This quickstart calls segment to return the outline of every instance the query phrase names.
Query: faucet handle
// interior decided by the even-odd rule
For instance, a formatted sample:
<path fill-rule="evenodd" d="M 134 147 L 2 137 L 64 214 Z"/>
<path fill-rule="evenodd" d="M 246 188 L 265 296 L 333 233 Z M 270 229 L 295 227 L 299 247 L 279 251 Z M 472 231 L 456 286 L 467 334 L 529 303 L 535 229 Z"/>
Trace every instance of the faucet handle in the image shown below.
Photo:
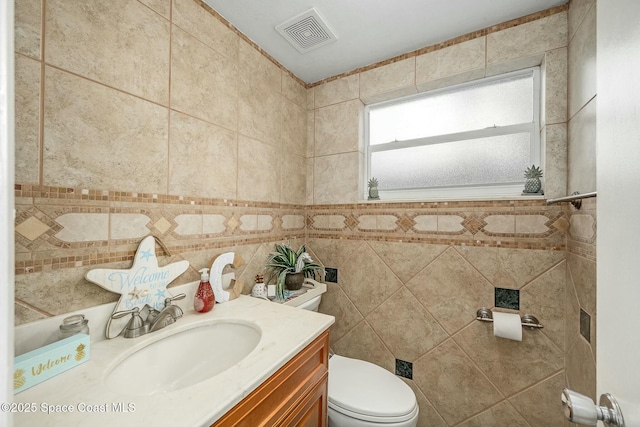
<path fill-rule="evenodd" d="M 170 298 L 166 298 L 164 302 L 166 308 L 167 307 L 174 301 L 181 300 L 185 298 L 186 296 L 186 294 L 182 293 Z"/>
<path fill-rule="evenodd" d="M 124 317 L 129 314 L 131 314 L 135 317 L 135 314 L 139 312 L 139 307 L 133 307 L 135 308 L 129 310 L 123 311 L 119 311 L 112 314 L 111 317 L 113 319 L 118 319 Z"/>

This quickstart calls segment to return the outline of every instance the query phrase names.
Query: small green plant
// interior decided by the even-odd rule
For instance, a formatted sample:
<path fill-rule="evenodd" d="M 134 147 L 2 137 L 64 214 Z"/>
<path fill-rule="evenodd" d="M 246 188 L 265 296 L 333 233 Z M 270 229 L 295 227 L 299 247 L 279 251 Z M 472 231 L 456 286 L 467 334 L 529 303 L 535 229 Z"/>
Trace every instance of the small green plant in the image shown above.
<path fill-rule="evenodd" d="M 540 192 L 541 188 L 541 183 L 540 179 L 543 175 L 542 170 L 534 165 L 530 166 L 532 167 L 527 168 L 524 175 L 526 179 L 524 193 L 536 193 Z"/>
<path fill-rule="evenodd" d="M 276 251 L 269 254 L 265 266 L 269 273 L 269 277 L 267 283 L 271 283 L 275 278 L 278 292 L 284 292 L 285 275 L 302 272 L 306 278 L 311 278 L 315 279 L 320 277 L 323 267 L 319 264 L 315 263 L 306 251 L 306 245 L 301 245 L 297 252 L 288 244 L 275 243 Z M 278 295 L 280 298 L 284 295 Z"/>
<path fill-rule="evenodd" d="M 375 178 L 371 178 L 368 182 L 368 187 L 370 188 L 374 187 L 378 187 L 378 180 Z"/>
<path fill-rule="evenodd" d="M 368 182 L 368 199 L 371 200 L 379 200 L 378 181 L 376 178 L 372 177 Z"/>

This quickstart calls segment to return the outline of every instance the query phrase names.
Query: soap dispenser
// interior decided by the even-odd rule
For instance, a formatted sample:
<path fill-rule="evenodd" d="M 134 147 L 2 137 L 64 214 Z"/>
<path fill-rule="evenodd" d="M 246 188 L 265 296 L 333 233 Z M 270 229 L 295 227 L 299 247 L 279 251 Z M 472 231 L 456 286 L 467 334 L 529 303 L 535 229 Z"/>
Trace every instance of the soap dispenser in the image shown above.
<path fill-rule="evenodd" d="M 203 313 L 209 312 L 213 307 L 215 303 L 215 299 L 214 295 L 209 279 L 208 268 L 203 268 L 198 271 L 201 272 L 201 280 L 198 287 L 197 291 L 195 295 L 194 304 L 194 308 L 196 312 Z"/>

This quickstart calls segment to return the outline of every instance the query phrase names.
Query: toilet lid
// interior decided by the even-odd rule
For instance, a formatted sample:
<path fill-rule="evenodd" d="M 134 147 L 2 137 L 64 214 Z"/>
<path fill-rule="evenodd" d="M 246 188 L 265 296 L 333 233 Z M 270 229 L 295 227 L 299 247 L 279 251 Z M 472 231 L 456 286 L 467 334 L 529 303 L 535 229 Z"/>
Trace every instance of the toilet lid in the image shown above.
<path fill-rule="evenodd" d="M 365 418 L 373 417 L 378 418 L 395 418 L 394 422 L 413 416 L 417 406 L 415 395 L 409 386 L 390 372 L 376 365 L 365 361 L 334 355 L 329 359 L 329 382 L 328 386 L 329 406 L 340 412 L 360 414 Z"/>

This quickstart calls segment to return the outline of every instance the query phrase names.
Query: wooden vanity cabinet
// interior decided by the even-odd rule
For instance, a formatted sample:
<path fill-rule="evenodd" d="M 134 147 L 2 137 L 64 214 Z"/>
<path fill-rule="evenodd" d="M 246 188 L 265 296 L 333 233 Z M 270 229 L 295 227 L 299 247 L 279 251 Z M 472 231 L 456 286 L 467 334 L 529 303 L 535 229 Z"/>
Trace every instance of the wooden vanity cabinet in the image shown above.
<path fill-rule="evenodd" d="M 256 389 L 212 425 L 212 427 L 244 426 L 248 427 L 267 426 L 277 426 L 326 427 L 328 420 L 327 415 L 328 393 L 327 387 L 328 373 L 329 331 L 325 331 Z"/>

